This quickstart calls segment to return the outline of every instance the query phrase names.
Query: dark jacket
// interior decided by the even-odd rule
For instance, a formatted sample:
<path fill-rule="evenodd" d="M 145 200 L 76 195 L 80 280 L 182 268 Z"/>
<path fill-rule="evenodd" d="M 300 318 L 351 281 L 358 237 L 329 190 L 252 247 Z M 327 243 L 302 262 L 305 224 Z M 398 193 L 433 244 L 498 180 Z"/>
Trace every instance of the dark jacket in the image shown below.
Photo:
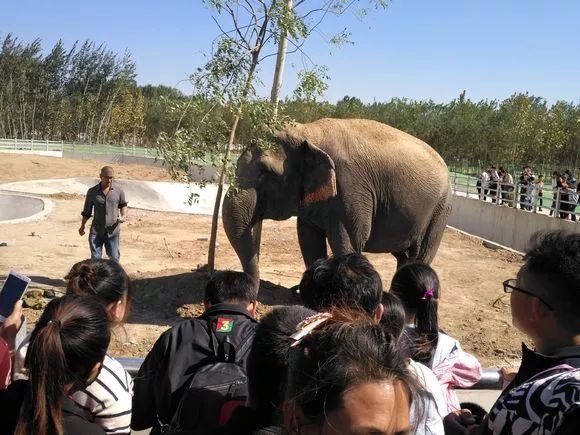
<path fill-rule="evenodd" d="M 503 391 L 493 407 L 491 412 L 504 406 L 501 400 L 513 390 L 523 385 L 524 383 L 548 370 L 562 365 L 566 365 L 578 369 L 580 368 L 580 346 L 576 346 L 560 349 L 556 352 L 550 355 L 544 355 L 533 351 L 522 344 L 522 360 L 519 371 L 514 379 Z M 560 435 L 576 434 L 580 425 L 580 410 L 574 408 L 564 416 L 562 425 L 556 433 Z M 482 434 L 491 434 L 491 430 L 488 429 L 490 415 L 488 414 L 484 420 Z M 521 410 L 525 413 L 527 409 L 528 397 L 521 397 Z M 534 399 L 534 406 L 541 406 L 543 405 Z M 576 390 L 572 394 L 577 394 Z M 565 405 L 561 408 L 565 409 Z M 564 403 L 563 399 L 560 402 Z"/>
<path fill-rule="evenodd" d="M 183 393 L 194 374 L 192 368 L 202 360 L 213 355 L 208 324 L 220 340 L 227 336 L 234 346 L 238 346 L 255 333 L 257 322 L 242 305 L 216 304 L 198 318 L 182 322 L 162 334 L 147 356 L 134 380 L 132 427 L 135 431 L 153 427 L 152 435 L 159 433 L 159 423 L 169 424 Z M 229 325 L 224 327 L 219 325 Z"/>
<path fill-rule="evenodd" d="M 281 434 L 281 424 L 279 425 L 272 421 L 268 421 L 264 417 L 264 413 L 258 410 L 244 406 L 241 406 L 234 411 L 229 421 L 213 435 L 260 435 Z"/>
<path fill-rule="evenodd" d="M 0 407 L 1 411 L 0 426 L 0 435 L 12 435 L 17 425 L 20 409 L 26 393 L 28 381 L 15 381 L 5 390 L 0 392 Z M 105 433 L 102 428 L 90 422 L 83 416 L 82 411 L 70 398 L 65 397 L 62 404 L 62 422 L 65 435 L 104 435 Z"/>

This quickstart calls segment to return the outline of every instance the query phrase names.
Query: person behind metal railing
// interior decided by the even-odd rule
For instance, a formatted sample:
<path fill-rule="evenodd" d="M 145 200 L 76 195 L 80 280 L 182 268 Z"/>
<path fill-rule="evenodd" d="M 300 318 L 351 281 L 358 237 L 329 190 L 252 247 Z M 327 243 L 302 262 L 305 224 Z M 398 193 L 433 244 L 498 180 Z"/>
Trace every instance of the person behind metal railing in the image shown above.
<path fill-rule="evenodd" d="M 486 194 L 488 190 L 489 184 L 490 176 L 487 169 L 482 168 L 478 176 L 476 185 L 478 196 L 480 200 L 486 201 Z"/>
<path fill-rule="evenodd" d="M 504 168 L 501 165 L 498 172 L 501 180 L 501 204 L 510 206 L 513 202 L 512 196 L 511 194 L 514 190 L 513 182 L 514 182 L 512 175 Z"/>
<path fill-rule="evenodd" d="M 580 427 L 580 317 L 577 310 L 580 305 L 580 234 L 561 231 L 537 233 L 531 239 L 531 248 L 524 257 L 524 264 L 520 269 L 516 278 L 503 281 L 504 291 L 510 294 L 512 324 L 533 342 L 533 350 L 522 344 L 522 361 L 517 373 L 503 372 L 508 384 L 479 428 L 475 427 L 469 413 L 461 412 L 448 415 L 445 420 L 447 435 L 464 434 L 507 434 L 518 435 L 529 434 L 568 435 L 577 434 Z M 452 431 L 453 425 L 458 422 L 471 427 L 462 431 Z"/>
<path fill-rule="evenodd" d="M 532 192 L 534 185 L 534 175 L 531 167 L 527 165 L 522 168 L 522 172 L 519 178 L 520 192 L 519 199 L 520 197 L 520 209 L 524 210 L 531 210 L 531 200 Z"/>
<path fill-rule="evenodd" d="M 543 175 L 539 175 L 537 180 L 536 181 L 536 187 L 535 191 L 537 196 L 537 199 L 539 204 L 538 211 L 542 212 L 543 202 L 543 197 L 544 181 L 544 177 Z"/>
<path fill-rule="evenodd" d="M 557 208 L 558 198 L 559 194 L 559 190 L 562 186 L 562 177 L 558 171 L 554 171 L 552 175 L 552 182 L 553 200 L 551 209 L 549 213 L 549 217 L 554 215 L 558 216 L 559 211 Z"/>
<path fill-rule="evenodd" d="M 568 196 L 569 200 L 568 209 L 570 213 L 570 217 L 572 221 L 577 222 L 576 209 L 578 202 L 578 184 L 576 178 L 572 177 L 568 183 Z"/>
<path fill-rule="evenodd" d="M 490 165 L 489 169 L 490 179 L 489 187 L 490 197 L 492 198 L 492 202 L 495 203 L 497 199 L 498 193 L 498 183 L 500 179 L 498 172 L 495 166 L 494 165 Z"/>
<path fill-rule="evenodd" d="M 570 203 L 569 205 L 570 197 L 570 181 L 567 175 L 562 177 L 561 187 L 558 192 L 559 192 L 559 219 L 568 219 L 570 215 L 569 213 L 570 209 Z"/>

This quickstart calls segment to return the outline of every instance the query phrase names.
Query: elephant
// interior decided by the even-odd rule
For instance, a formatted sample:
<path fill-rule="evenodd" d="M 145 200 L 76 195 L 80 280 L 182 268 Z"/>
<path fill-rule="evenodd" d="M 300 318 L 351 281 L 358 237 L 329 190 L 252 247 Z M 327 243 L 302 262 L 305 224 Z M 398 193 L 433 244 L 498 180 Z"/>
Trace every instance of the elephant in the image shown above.
<path fill-rule="evenodd" d="M 397 259 L 397 268 L 414 259 L 430 263 L 438 250 L 451 208 L 451 188 L 446 164 L 437 152 L 421 140 L 385 124 L 366 119 L 334 119 L 328 118 L 305 124 L 291 124 L 273 133 L 271 147 L 248 146 L 237 161 L 235 189 L 230 187 L 223 201 L 222 218 L 225 232 L 241 263 L 243 270 L 259 282 L 259 259 L 261 224 L 264 219 L 285 220 L 296 215 L 299 246 L 307 269 L 319 258 L 327 257 L 327 241 L 334 255 L 343 255 L 353 252 L 390 253 Z"/>

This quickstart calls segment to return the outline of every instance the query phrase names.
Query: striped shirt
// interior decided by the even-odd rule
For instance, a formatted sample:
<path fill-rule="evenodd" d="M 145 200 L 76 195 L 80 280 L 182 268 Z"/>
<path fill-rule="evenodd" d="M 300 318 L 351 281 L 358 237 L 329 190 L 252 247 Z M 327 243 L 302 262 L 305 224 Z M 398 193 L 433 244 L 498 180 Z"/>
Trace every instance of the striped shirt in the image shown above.
<path fill-rule="evenodd" d="M 103 361 L 103 365 L 96 380 L 84 390 L 75 392 L 70 398 L 83 410 L 86 418 L 98 425 L 109 435 L 123 435 L 131 433 L 130 425 L 131 421 L 133 383 L 132 379 L 119 362 L 107 355 Z M 28 379 L 27 371 L 24 367 L 25 356 L 29 346 L 30 334 L 25 339 L 14 355 L 14 363 L 13 380 Z"/>
<path fill-rule="evenodd" d="M 131 377 L 118 361 L 106 355 L 102 368 L 96 380 L 85 389 L 74 393 L 71 397 L 78 406 L 85 411 L 86 418 L 100 426 L 108 434 L 118 435 L 123 434 L 130 434 L 133 383 Z"/>

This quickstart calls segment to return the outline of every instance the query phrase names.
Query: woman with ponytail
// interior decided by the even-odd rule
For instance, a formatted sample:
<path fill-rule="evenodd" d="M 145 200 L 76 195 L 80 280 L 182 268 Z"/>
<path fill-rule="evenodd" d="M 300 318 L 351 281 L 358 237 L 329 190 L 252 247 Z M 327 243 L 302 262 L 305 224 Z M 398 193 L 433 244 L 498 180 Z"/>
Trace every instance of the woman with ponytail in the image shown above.
<path fill-rule="evenodd" d="M 103 429 L 86 419 L 81 408 L 69 398 L 77 391 L 86 388 L 94 382 L 102 368 L 110 338 L 109 322 L 107 313 L 102 304 L 96 298 L 88 296 L 67 296 L 50 301 L 31 335 L 26 360 L 29 376 L 28 380 L 15 381 L 0 396 L 0 404 L 2 411 L 0 430 L 1 434 L 30 435 L 104 435 Z"/>
<path fill-rule="evenodd" d="M 130 434 L 133 383 L 130 376 L 118 361 L 107 355 L 103 362 L 103 367 L 94 383 L 86 388 L 80 389 L 71 396 L 72 400 L 83 409 L 87 418 L 102 427 L 107 435 L 121 435 Z M 119 263 L 111 260 L 100 259 L 98 260 L 85 260 L 74 264 L 69 272 L 65 277 L 67 283 L 66 294 L 80 296 L 93 296 L 100 302 L 107 312 L 110 326 L 115 327 L 122 325 L 129 313 L 131 284 L 127 274 Z M 27 379 L 27 369 L 23 364 L 29 343 L 25 341 L 18 351 L 15 361 L 15 379 Z"/>
<path fill-rule="evenodd" d="M 429 265 L 419 262 L 414 262 L 401 267 L 394 275 L 391 284 L 391 291 L 400 299 L 404 306 L 407 326 L 406 330 L 412 359 L 432 369 L 444 391 L 448 413 L 461 409 L 454 387 L 470 387 L 480 380 L 482 373 L 481 365 L 475 357 L 463 351 L 458 341 L 439 330 L 438 307 L 441 289 L 439 279 L 436 273 Z"/>

